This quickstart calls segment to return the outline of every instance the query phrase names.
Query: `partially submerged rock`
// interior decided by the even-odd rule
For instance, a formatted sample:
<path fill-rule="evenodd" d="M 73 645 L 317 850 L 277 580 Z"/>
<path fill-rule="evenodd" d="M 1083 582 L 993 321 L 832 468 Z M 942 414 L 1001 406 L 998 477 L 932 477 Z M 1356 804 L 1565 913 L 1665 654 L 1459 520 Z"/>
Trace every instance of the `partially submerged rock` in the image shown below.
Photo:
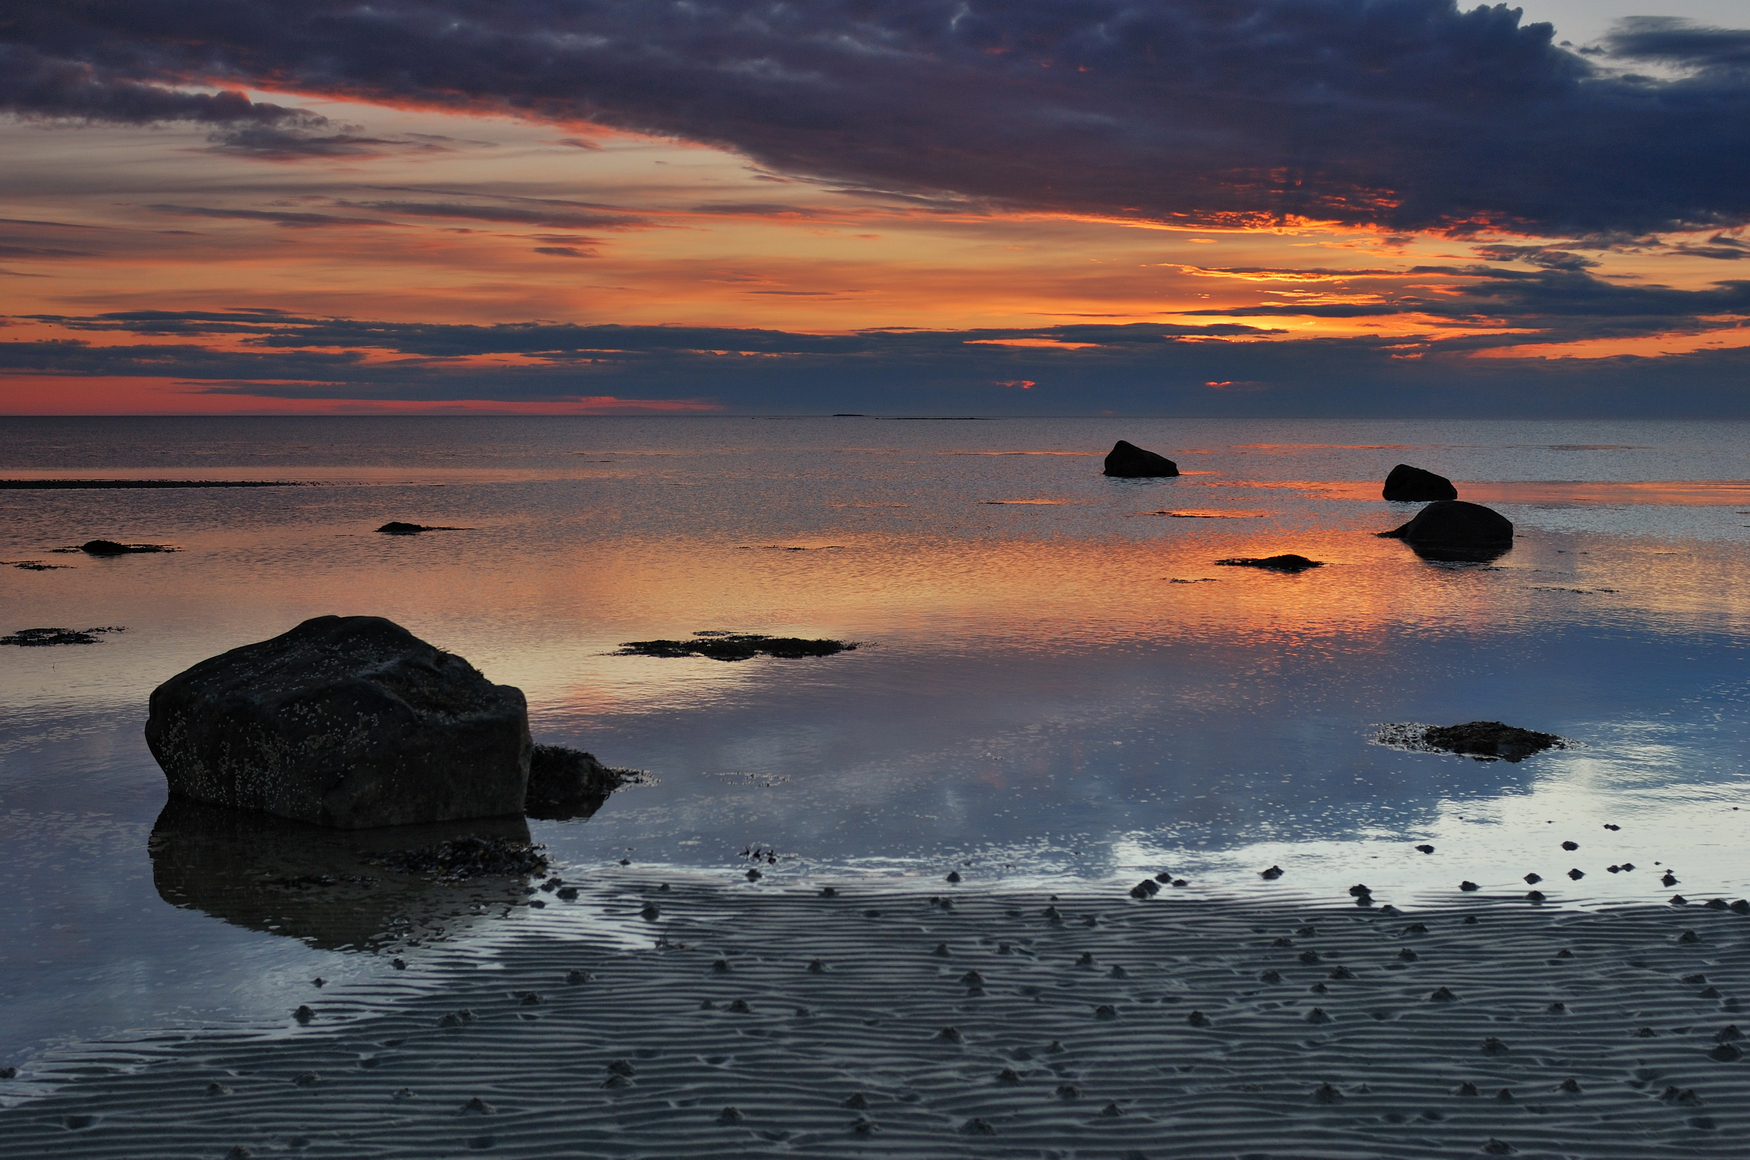
<path fill-rule="evenodd" d="M 1274 556 L 1259 558 L 1229 558 L 1214 561 L 1219 566 L 1251 567 L 1289 573 L 1297 573 L 1321 566 L 1324 562 L 1312 560 L 1297 554 L 1283 554 Z"/>
<path fill-rule="evenodd" d="M 1444 500 L 1430 503 L 1408 522 L 1388 532 L 1378 533 L 1381 538 L 1401 538 L 1421 556 L 1438 560 L 1485 560 L 1493 558 L 1513 547 L 1514 525 L 1507 518 L 1484 506 L 1459 500 Z"/>
<path fill-rule="evenodd" d="M 104 539 L 93 539 L 68 551 L 81 551 L 89 555 L 101 557 L 119 556 L 129 554 L 143 554 L 173 552 L 180 550 L 172 546 L 155 544 L 126 544 Z"/>
<path fill-rule="evenodd" d="M 377 533 L 400 536 L 415 535 L 432 531 L 461 530 L 469 530 L 459 527 L 426 525 L 397 521 L 390 521 L 376 529 Z"/>
<path fill-rule="evenodd" d="M 13 645 L 25 647 L 41 647 L 65 645 L 79 645 L 100 643 L 100 635 L 126 630 L 118 625 L 77 630 L 58 628 L 38 628 L 24 629 L 0 638 L 0 645 Z"/>
<path fill-rule="evenodd" d="M 1568 744 L 1559 736 L 1512 726 L 1496 721 L 1474 721 L 1452 726 L 1390 725 L 1381 727 L 1375 741 L 1397 748 L 1428 752 L 1448 752 L 1472 757 L 1480 761 L 1504 760 L 1512 763 L 1548 749 L 1566 749 Z"/>
<path fill-rule="evenodd" d="M 323 616 L 306 621 L 283 635 L 209 658 L 160 685 L 151 695 L 146 740 L 176 796 L 346 829 L 522 814 L 531 747 L 524 694 L 517 688 L 492 684 L 462 658 L 443 652 L 383 618 Z"/>
<path fill-rule="evenodd" d="M 699 631 L 692 640 L 659 640 L 624 642 L 614 655 L 632 655 L 669 658 L 701 656 L 722 661 L 741 661 L 761 655 L 786 659 L 828 656 L 858 648 L 858 643 L 826 639 L 810 639 L 710 631 Z"/>
<path fill-rule="evenodd" d="M 1404 464 L 1397 464 L 1390 472 L 1383 484 L 1383 498 L 1390 501 L 1424 502 L 1457 499 L 1457 490 L 1449 479 L 1424 469 Z"/>
<path fill-rule="evenodd" d="M 537 745 L 532 748 L 525 812 L 530 817 L 552 820 L 587 818 L 599 810 L 614 790 L 633 776 L 629 771 L 608 768 L 590 753 L 559 746 Z"/>
<path fill-rule="evenodd" d="M 1174 462 L 1154 452 L 1140 448 L 1124 440 L 1118 440 L 1104 460 L 1104 475 L 1126 478 L 1172 477 L 1180 474 Z"/>

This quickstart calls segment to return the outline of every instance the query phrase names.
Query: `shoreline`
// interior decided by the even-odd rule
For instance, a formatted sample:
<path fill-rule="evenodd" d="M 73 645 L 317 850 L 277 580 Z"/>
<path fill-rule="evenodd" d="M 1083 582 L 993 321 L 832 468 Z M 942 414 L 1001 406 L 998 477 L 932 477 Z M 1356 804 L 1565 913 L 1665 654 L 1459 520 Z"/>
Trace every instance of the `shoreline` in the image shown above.
<path fill-rule="evenodd" d="M 6 1085 L 41 1091 L 0 1110 L 0 1132 L 23 1154 L 46 1157 L 327 1156 L 727 1156 L 1426 1157 L 1490 1155 L 1613 1157 L 1736 1155 L 1750 1120 L 1750 1059 L 1730 1028 L 1750 1016 L 1750 918 L 1701 905 L 1574 908 L 1479 896 L 1397 912 L 1301 900 L 1133 899 L 1116 889 L 923 888 L 861 879 L 753 888 L 630 876 L 583 884 L 578 902 L 527 912 L 529 929 L 423 947 L 387 979 L 309 991 L 310 1022 L 195 1031 L 55 1051 Z"/>

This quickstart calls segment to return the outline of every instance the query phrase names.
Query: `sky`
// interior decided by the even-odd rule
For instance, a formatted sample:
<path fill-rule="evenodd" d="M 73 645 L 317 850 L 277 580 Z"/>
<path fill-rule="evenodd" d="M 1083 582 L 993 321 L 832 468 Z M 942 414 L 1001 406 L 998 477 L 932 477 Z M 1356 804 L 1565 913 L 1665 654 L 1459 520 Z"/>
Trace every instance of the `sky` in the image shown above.
<path fill-rule="evenodd" d="M 1740 417 L 1750 406 L 1750 0 L 1563 0 L 1469 8 L 1441 0 L 1037 0 L 1007 4 L 944 0 L 378 0 L 99 0 L 47 5 L 0 0 L 0 414 L 402 412 Z"/>

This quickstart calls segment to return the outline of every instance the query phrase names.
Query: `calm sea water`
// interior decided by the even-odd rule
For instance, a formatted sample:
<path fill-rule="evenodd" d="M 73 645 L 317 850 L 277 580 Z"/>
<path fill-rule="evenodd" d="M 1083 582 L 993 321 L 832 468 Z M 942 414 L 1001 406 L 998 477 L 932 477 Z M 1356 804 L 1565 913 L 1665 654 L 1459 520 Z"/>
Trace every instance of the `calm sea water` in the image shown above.
<path fill-rule="evenodd" d="M 1260 891 L 1338 898 L 1358 878 L 1402 904 L 1452 896 L 1461 878 L 1510 894 L 1535 870 L 1555 903 L 1666 899 L 1665 868 L 1696 898 L 1750 892 L 1745 791 L 1750 423 L 533 418 L 0 419 L 0 476 L 288 480 L 310 485 L 270 490 L 0 491 L 0 559 L 67 565 L 47 572 L 0 567 L 0 628 L 126 626 L 96 646 L 0 650 L 0 1064 L 21 1061 L 57 1039 L 283 1014 L 316 973 L 338 981 L 388 969 L 367 930 L 303 902 L 278 915 L 250 912 L 219 879 L 261 873 L 256 842 L 216 838 L 154 861 L 147 847 L 166 795 L 141 736 L 149 690 L 193 662 L 326 613 L 385 615 L 528 694 L 536 740 L 577 746 L 656 779 L 620 792 L 590 820 L 530 824 L 568 878 L 691 872 L 742 883 L 749 848 L 776 851 L 759 890 L 811 875 L 882 874 L 932 883 L 954 866 L 970 881 L 1121 880 L 1167 868 L 1205 895 Z M 1416 510 L 1378 499 L 1379 480 L 1400 460 L 1437 470 L 1517 523 L 1516 548 L 1489 565 L 1434 564 L 1376 536 Z M 1513 764 L 1404 752 L 1371 743 L 1380 723 L 1495 719 L 1563 735 L 1572 747 Z M 664 660 L 610 655 L 621 641 L 729 630 L 858 640 L 858 650 L 819 660 Z M 1104 479 L 1099 458 L 1121 436 L 1176 458 L 1185 476 L 1149 482 Z M 52 551 L 96 537 L 176 545 L 179 553 L 102 560 Z M 1327 562 L 1297 577 L 1215 565 L 1215 560 L 1286 552 Z M 372 531 L 390 518 L 467 529 L 399 539 Z M 486 937 L 490 916 L 451 924 L 450 940 Z"/>

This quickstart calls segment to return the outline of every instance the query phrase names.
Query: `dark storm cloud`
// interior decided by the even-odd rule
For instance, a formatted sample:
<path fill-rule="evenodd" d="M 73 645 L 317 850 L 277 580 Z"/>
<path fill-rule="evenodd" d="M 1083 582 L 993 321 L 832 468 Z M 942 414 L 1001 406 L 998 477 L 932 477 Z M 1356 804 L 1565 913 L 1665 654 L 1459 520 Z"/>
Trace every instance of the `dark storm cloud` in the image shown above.
<path fill-rule="evenodd" d="M 1731 325 L 1709 320 L 1750 315 L 1750 280 L 1721 281 L 1704 290 L 1682 290 L 1661 286 L 1624 285 L 1563 268 L 1522 271 L 1486 266 L 1419 266 L 1408 269 L 1408 275 L 1435 275 L 1448 280 L 1437 294 L 1414 288 L 1385 293 L 1378 304 L 1272 303 L 1247 307 L 1213 308 L 1180 312 L 1187 317 L 1355 317 L 1411 313 L 1459 324 L 1514 327 L 1526 333 L 1485 335 L 1463 340 L 1445 340 L 1449 346 L 1498 346 L 1640 336 L 1672 332 L 1696 333 Z"/>
<path fill-rule="evenodd" d="M 0 19 L 0 109 L 33 116 L 138 124 L 172 121 L 281 127 L 285 129 L 320 129 L 329 124 L 326 118 L 302 110 L 251 101 L 240 92 L 224 91 L 213 94 L 177 91 L 138 78 L 156 79 L 151 69 L 142 69 L 136 60 L 117 69 L 91 57 L 84 49 L 95 47 L 64 42 L 32 45 L 14 38 L 19 22 L 10 15 Z"/>
<path fill-rule="evenodd" d="M 959 331 L 877 330 L 831 336 L 712 327 L 416 324 L 302 317 L 262 311 L 140 313 L 28 319 L 77 331 L 176 338 L 171 344 L 105 346 L 86 340 L 0 342 L 0 374 L 143 376 L 195 383 L 208 392 L 292 399 L 541 401 L 603 395 L 650 400 L 705 397 L 732 412 L 1067 414 L 1097 409 L 1120 414 L 1243 415 L 1558 415 L 1742 415 L 1750 372 L 1750 350 L 1734 349 L 1655 358 L 1557 359 L 1474 358 L 1473 351 L 1537 336 L 1292 338 L 1241 324 L 1081 324 Z"/>
<path fill-rule="evenodd" d="M 1556 270 L 1577 271 L 1599 266 L 1599 262 L 1568 251 L 1553 247 L 1494 244 L 1475 247 L 1479 256 L 1492 261 L 1521 261 L 1547 269 Z"/>
<path fill-rule="evenodd" d="M 1657 61 L 1683 68 L 1732 72 L 1750 71 L 1750 30 L 1729 30 L 1704 26 L 1682 18 L 1640 16 L 1622 20 L 1605 39 L 1612 53 L 1625 58 Z"/>
<path fill-rule="evenodd" d="M 1750 256 L 1750 245 L 1739 239 L 1716 233 L 1706 244 L 1682 243 L 1672 248 L 1674 252 L 1682 254 L 1720 260 L 1739 260 Z"/>
<path fill-rule="evenodd" d="M 1750 220 L 1750 71 L 1743 66 L 1747 33 L 1662 21 L 1631 22 L 1608 42 L 1615 54 L 1680 66 L 1679 80 L 1624 76 L 1553 44 L 1550 25 L 1525 25 L 1506 4 L 1461 11 L 1449 0 L 1034 0 L 825 0 L 799 5 L 756 0 L 570 0 L 484 4 L 474 0 L 162 0 L 88 0 L 79 4 L 13 5 L 0 39 L 23 74 L 0 68 L 4 106 L 24 113 L 124 119 L 216 119 L 219 100 L 175 91 L 190 79 L 612 125 L 736 149 L 768 170 L 870 194 L 974 205 L 1199 222 L 1237 222 L 1290 214 L 1405 230 L 1505 228 L 1551 237 L 1732 225 Z M 244 112 L 266 124 L 286 113 Z"/>

